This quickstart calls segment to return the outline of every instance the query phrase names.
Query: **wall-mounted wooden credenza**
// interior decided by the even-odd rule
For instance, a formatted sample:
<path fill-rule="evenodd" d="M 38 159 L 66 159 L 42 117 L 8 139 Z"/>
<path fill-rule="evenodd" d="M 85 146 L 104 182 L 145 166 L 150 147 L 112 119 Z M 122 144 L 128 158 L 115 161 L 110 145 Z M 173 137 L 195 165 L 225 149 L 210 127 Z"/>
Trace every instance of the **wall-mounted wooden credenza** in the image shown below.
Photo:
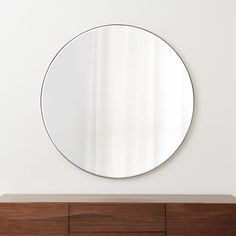
<path fill-rule="evenodd" d="M 236 199 L 232 196 L 184 195 L 4 195 L 0 197 L 0 236 L 107 236 L 212 236 L 236 236 Z"/>

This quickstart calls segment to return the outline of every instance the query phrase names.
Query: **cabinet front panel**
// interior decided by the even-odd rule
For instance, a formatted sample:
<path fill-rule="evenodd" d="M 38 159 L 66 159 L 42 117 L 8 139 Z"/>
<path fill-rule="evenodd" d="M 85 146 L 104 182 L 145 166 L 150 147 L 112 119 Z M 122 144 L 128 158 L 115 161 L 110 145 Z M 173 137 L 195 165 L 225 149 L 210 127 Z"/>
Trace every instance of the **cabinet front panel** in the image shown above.
<path fill-rule="evenodd" d="M 44 203 L 2 203 L 0 206 L 0 235 L 3 236 L 64 236 L 68 235 L 68 204 Z"/>
<path fill-rule="evenodd" d="M 165 233 L 163 232 L 91 232 L 93 233 L 85 232 L 78 232 L 76 233 L 70 233 L 69 236 L 165 236 Z"/>
<path fill-rule="evenodd" d="M 236 204 L 167 204 L 166 209 L 166 230 L 167 236 L 229 236 L 236 236 Z"/>
<path fill-rule="evenodd" d="M 70 232 L 74 233 L 77 232 L 144 232 L 165 231 L 165 204 L 143 204 L 139 203 L 131 204 L 124 204 L 116 203 L 111 204 L 107 203 L 103 204 L 90 203 L 86 204 L 72 203 L 69 208 L 70 208 Z"/>

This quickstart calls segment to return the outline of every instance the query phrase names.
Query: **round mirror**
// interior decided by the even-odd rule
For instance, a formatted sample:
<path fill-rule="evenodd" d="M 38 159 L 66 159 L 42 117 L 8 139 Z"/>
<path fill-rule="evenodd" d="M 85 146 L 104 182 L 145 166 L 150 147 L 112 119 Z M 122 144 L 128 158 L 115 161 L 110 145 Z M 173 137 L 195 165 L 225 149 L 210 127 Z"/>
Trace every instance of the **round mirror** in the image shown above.
<path fill-rule="evenodd" d="M 46 73 L 41 94 L 41 107 L 43 119 L 47 132 L 55 146 L 65 158 L 78 167 L 93 174 L 105 177 L 119 178 L 135 176 L 149 171 L 165 162 L 178 148 L 184 140 L 192 119 L 194 98 L 192 84 L 187 70 L 181 59 L 173 49 L 164 41 L 154 34 L 137 27 L 125 25 L 107 25 L 88 30 L 71 40 L 59 51 L 52 61 Z"/>

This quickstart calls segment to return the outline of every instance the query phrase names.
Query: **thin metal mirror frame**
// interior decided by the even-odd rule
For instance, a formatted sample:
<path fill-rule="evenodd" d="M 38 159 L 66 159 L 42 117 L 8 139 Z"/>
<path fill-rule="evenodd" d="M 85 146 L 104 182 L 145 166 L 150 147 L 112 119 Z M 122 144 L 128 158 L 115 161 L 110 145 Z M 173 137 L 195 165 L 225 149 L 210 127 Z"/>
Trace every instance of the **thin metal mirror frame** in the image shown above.
<path fill-rule="evenodd" d="M 70 40 L 65 44 L 59 50 L 53 58 L 48 66 L 42 82 L 40 94 L 40 109 L 42 121 L 47 134 L 52 143 L 59 153 L 69 162 L 76 167 L 82 170 L 83 171 L 93 175 L 99 177 L 110 179 L 125 179 L 132 178 L 145 175 L 155 170 L 160 167 L 172 158 L 173 158 L 176 152 L 177 152 L 184 142 L 187 136 L 192 125 L 194 115 L 195 111 L 195 99 L 196 101 L 195 95 L 192 78 L 191 77 L 186 65 L 181 57 L 178 53 L 168 42 L 158 35 L 148 30 L 141 27 L 127 24 L 104 24 L 106 25 L 102 25 L 95 27 L 91 28 L 77 35 Z M 191 119 L 188 129 L 182 141 L 176 149 L 165 161 L 149 170 L 145 172 L 135 175 L 128 176 L 122 177 L 111 177 L 97 174 L 86 170 L 74 163 L 67 157 L 62 153 L 55 143 L 50 135 L 46 125 L 46 123 L 44 119 L 43 108 L 43 90 L 47 75 L 50 68 L 56 58 L 65 47 L 74 40 L 78 38 L 82 35 L 90 31 L 100 28 L 104 27 L 108 27 L 110 26 L 120 26 L 131 27 L 145 31 L 157 37 L 168 45 L 177 55 L 182 62 L 186 70 L 190 80 L 193 96 L 193 107 Z"/>

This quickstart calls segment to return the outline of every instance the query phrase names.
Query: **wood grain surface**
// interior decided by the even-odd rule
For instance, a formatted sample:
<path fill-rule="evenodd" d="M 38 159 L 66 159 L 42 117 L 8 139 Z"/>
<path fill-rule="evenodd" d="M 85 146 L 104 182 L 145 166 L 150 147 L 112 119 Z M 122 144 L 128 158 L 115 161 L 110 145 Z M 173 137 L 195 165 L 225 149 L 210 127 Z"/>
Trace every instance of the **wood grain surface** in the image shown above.
<path fill-rule="evenodd" d="M 71 203 L 69 209 L 70 207 L 70 232 L 74 233 L 77 232 L 145 232 L 156 231 L 156 232 L 165 230 L 165 204 L 119 204 L 89 204 Z"/>
<path fill-rule="evenodd" d="M 167 236 L 236 236 L 236 204 L 166 204 L 166 228 Z"/>
<path fill-rule="evenodd" d="M 64 236 L 68 235 L 68 204 L 61 204 L 33 203 L 21 204 L 9 203 L 0 204 L 0 235 L 3 236 Z"/>
<path fill-rule="evenodd" d="M 165 236 L 165 232 L 77 232 L 75 233 L 70 233 L 69 236 Z"/>

